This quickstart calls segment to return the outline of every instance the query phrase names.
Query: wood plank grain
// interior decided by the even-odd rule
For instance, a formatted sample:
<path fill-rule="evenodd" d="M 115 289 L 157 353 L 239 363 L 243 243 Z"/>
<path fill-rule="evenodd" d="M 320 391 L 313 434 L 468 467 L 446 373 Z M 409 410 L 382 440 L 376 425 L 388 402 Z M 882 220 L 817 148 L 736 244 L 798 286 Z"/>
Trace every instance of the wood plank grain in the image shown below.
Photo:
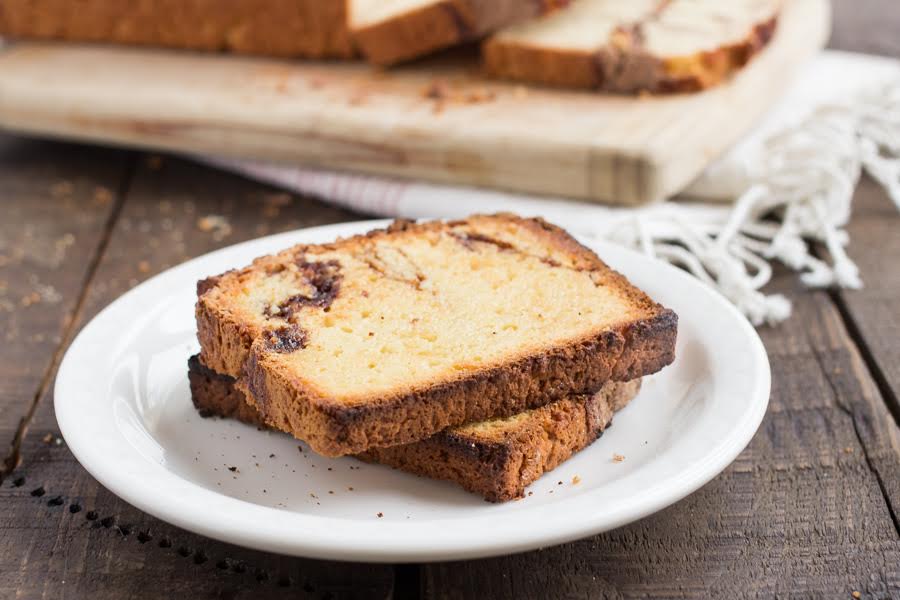
<path fill-rule="evenodd" d="M 772 407 L 759 435 L 726 473 L 686 500 L 650 519 L 605 535 L 550 550 L 495 560 L 426 567 L 422 577 L 430 597 L 745 597 L 754 596 L 845 597 L 857 589 L 866 598 L 900 597 L 900 564 L 892 483 L 898 484 L 896 434 L 879 395 L 827 296 L 790 290 L 796 301 L 796 318 L 781 329 L 764 331 L 775 371 Z M 57 446 L 49 396 L 43 396 L 33 429 L 25 439 L 26 461 L 0 488 L 0 595 L 28 598 L 85 597 L 249 597 L 312 596 L 383 597 L 391 592 L 389 574 L 383 570 L 278 557 L 205 540 L 154 520 L 110 495 L 80 469 L 63 444 Z M 283 207 L 283 197 L 233 178 L 215 176 L 183 163 L 166 162 L 162 170 L 143 169 L 134 192 L 145 199 L 126 205 L 123 216 L 131 224 L 114 235 L 86 304 L 84 318 L 138 281 L 167 265 L 211 248 L 278 228 L 264 216 L 277 211 L 299 224 L 326 214 L 325 221 L 344 216 L 305 202 L 299 210 Z M 893 230 L 867 226 L 853 238 L 871 241 L 873 259 L 893 256 L 893 251 L 878 253 Z M 200 219 L 211 214 L 227 216 L 227 227 L 215 220 L 200 228 Z M 851 245 L 864 270 L 878 266 Z M 236 213 L 226 212 L 229 196 L 244 199 Z M 871 287 L 858 296 L 872 302 Z M 862 199 L 858 216 L 868 210 Z M 885 215 L 878 207 L 872 221 Z"/>
<path fill-rule="evenodd" d="M 107 223 L 115 207 L 115 194 L 125 177 L 128 158 L 127 153 L 32 141 L 0 134 L 0 309 L 0 447 L 0 478 L 18 462 L 14 442 L 21 419 L 28 413 L 41 387 L 48 379 L 48 371 L 104 235 Z"/>
<path fill-rule="evenodd" d="M 543 89 L 485 80 L 476 67 L 476 57 L 442 56 L 383 73 L 360 63 L 293 62 L 89 46 L 18 45 L 0 54 L 0 124 L 20 131 L 182 151 L 218 153 L 390 175 L 626 204 L 653 202 L 680 191 L 745 132 L 780 97 L 788 80 L 825 43 L 829 17 L 827 0 L 793 0 L 787 4 L 771 46 L 731 82 L 705 93 L 635 99 L 574 91 Z M 425 92 L 438 81 L 447 89 L 437 101 Z"/>
<path fill-rule="evenodd" d="M 859 291 L 844 290 L 834 293 L 833 297 L 895 421 L 900 423 L 900 334 L 900 310 L 896 299 L 900 296 L 900 270 L 896 266 L 900 260 L 900 214 L 884 192 L 869 178 L 863 177 L 854 197 L 853 215 L 848 227 L 850 242 L 847 251 L 857 264 L 866 287 Z M 900 13 L 892 0 L 834 0 L 835 26 L 829 47 L 900 58 Z M 900 515 L 900 478 L 885 475 L 884 487 L 896 515 Z"/>
<path fill-rule="evenodd" d="M 854 213 L 848 229 L 851 240 L 847 250 L 859 267 L 865 286 L 862 290 L 843 290 L 834 293 L 834 299 L 842 313 L 853 337 L 860 348 L 867 364 L 895 421 L 900 422 L 900 312 L 897 305 L 900 294 L 900 230 L 900 212 L 871 179 L 863 178 L 854 201 Z M 893 503 L 895 514 L 900 515 L 900 477 L 886 477 L 885 485 Z"/>
<path fill-rule="evenodd" d="M 881 487 L 882 478 L 900 479 L 897 426 L 892 422 L 837 312 L 825 293 L 786 289 L 796 303 L 795 317 L 780 327 L 762 331 L 773 369 L 772 404 L 758 434 L 736 461 L 721 476 L 685 500 L 652 517 L 610 533 L 552 549 L 499 559 L 426 566 L 423 577 L 428 598 L 651 598 L 850 597 L 855 590 L 868 599 L 900 596 L 900 534 Z M 793 286 L 785 276 L 778 284 L 782 288 Z M 873 470 L 872 460 L 882 462 Z"/>
<path fill-rule="evenodd" d="M 188 597 L 267 598 L 296 597 L 385 598 L 393 586 L 391 567 L 330 563 L 277 556 L 212 541 L 165 524 L 133 508 L 101 487 L 75 460 L 58 436 L 50 390 L 43 395 L 22 449 L 22 463 L 0 488 L 0 597 L 45 598 L 79 597 L 106 598 L 165 598 Z M 351 218 L 352 214 L 291 197 L 268 188 L 179 160 L 142 160 L 76 322 L 76 328 L 125 291 L 160 270 L 198 254 L 267 233 Z"/>

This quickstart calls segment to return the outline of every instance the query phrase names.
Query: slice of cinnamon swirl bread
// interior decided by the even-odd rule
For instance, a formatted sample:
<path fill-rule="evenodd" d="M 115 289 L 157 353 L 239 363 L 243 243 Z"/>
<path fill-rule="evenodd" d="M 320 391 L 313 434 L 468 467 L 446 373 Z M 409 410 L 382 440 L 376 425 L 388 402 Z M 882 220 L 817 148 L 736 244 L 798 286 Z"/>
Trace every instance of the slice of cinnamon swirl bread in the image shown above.
<path fill-rule="evenodd" d="M 655 302 L 562 230 L 541 220 L 496 214 L 449 222 L 397 223 L 389 228 L 323 245 L 302 245 L 256 260 L 251 266 L 200 282 L 196 314 L 203 363 L 217 372 L 237 378 L 267 423 L 308 442 L 314 450 L 329 457 L 420 441 L 448 427 L 516 414 L 574 394 L 593 393 L 608 381 L 629 381 L 660 370 L 674 359 L 677 316 Z"/>

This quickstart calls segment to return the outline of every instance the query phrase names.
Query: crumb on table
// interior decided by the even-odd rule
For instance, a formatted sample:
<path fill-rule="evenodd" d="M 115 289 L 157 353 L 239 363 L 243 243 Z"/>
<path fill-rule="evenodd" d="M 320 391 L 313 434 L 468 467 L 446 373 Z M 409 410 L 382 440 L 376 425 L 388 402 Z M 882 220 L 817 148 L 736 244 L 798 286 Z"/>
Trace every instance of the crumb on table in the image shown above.
<path fill-rule="evenodd" d="M 461 89 L 452 89 L 447 82 L 440 79 L 435 79 L 422 89 L 422 97 L 434 102 L 433 111 L 437 114 L 443 111 L 447 103 L 468 104 L 481 104 L 495 101 L 498 95 L 495 91 L 483 86 L 467 90 Z"/>
<path fill-rule="evenodd" d="M 71 196 L 74 190 L 73 184 L 69 181 L 64 180 L 53 184 L 50 188 L 50 193 L 52 197 L 59 198 Z"/>
<path fill-rule="evenodd" d="M 213 240 L 220 241 L 227 237 L 233 232 L 230 224 L 226 217 L 219 215 L 207 215 L 197 220 L 197 227 L 200 231 L 213 234 Z"/>
<path fill-rule="evenodd" d="M 112 191 L 105 187 L 101 186 L 97 186 L 93 192 L 93 200 L 96 204 L 103 205 L 109 204 L 113 199 L 113 195 Z"/>

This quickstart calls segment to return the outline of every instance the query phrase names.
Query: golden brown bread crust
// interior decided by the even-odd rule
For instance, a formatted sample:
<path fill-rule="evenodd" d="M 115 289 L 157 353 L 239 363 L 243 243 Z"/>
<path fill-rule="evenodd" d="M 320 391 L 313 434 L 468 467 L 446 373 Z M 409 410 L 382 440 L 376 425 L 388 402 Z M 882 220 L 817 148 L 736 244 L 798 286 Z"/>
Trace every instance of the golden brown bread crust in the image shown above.
<path fill-rule="evenodd" d="M 482 55 L 486 71 L 491 77 L 563 87 L 594 89 L 617 93 L 675 93 L 700 91 L 715 86 L 735 74 L 766 46 L 774 34 L 777 24 L 777 14 L 755 25 L 743 40 L 686 57 L 669 58 L 654 56 L 641 48 L 640 36 L 631 35 L 633 31 L 619 30 L 618 42 L 592 52 L 534 47 L 497 37 L 486 40 L 482 47 Z"/>
<path fill-rule="evenodd" d="M 406 444 L 424 439 L 444 429 L 467 423 L 508 416 L 539 407 L 573 393 L 577 394 L 598 389 L 608 381 L 629 381 L 658 371 L 673 361 L 678 318 L 673 312 L 663 309 L 657 317 L 598 335 L 566 347 L 552 349 L 540 354 L 460 380 L 445 382 L 364 405 L 350 406 L 321 397 L 302 387 L 292 375 L 267 362 L 267 356 L 256 343 L 245 366 L 244 376 L 239 383 L 271 426 L 307 441 L 316 452 L 328 456 L 358 454 L 370 448 Z"/>
<path fill-rule="evenodd" d="M 263 55 L 318 58 L 346 58 L 354 55 L 354 48 L 346 24 L 346 0 L 156 0 L 148 3 L 117 0 L 3 0 L 0 4 L 0 36 L 160 46 L 211 51 L 227 51 Z"/>
<path fill-rule="evenodd" d="M 199 355 L 192 355 L 188 361 L 188 375 L 193 404 L 200 415 L 205 418 L 210 417 L 232 418 L 254 426 L 265 428 L 266 426 L 257 410 L 245 400 L 245 396 L 235 385 L 235 379 L 226 375 L 219 374 L 202 364 Z"/>
<path fill-rule="evenodd" d="M 506 501 L 522 496 L 525 488 L 541 476 L 596 440 L 611 421 L 613 413 L 624 407 L 640 390 L 640 380 L 623 383 L 609 383 L 597 394 L 568 397 L 517 418 L 514 427 L 487 428 L 484 433 L 473 432 L 471 427 L 446 430 L 420 442 L 388 448 L 372 449 L 358 456 L 361 460 L 383 464 L 419 475 L 454 482 L 492 502 Z M 214 416 L 233 418 L 252 425 L 265 427 L 261 417 L 235 385 L 235 379 L 208 370 L 195 355 L 189 361 L 189 377 L 194 405 L 203 417 Z"/>
<path fill-rule="evenodd" d="M 373 448 L 357 457 L 363 460 L 388 465 L 401 470 L 436 479 L 452 481 L 492 502 L 502 502 L 522 497 L 526 487 L 595 441 L 611 422 L 614 412 L 624 407 L 639 392 L 640 380 L 621 383 L 607 383 L 597 394 L 572 396 L 554 402 L 534 411 L 518 425 L 494 439 L 487 440 L 453 428 L 416 443 L 386 448 Z"/>
<path fill-rule="evenodd" d="M 490 217 L 472 217 L 508 220 L 533 231 L 548 244 L 567 253 L 576 269 L 602 275 L 604 284 L 621 290 L 648 316 L 590 333 L 580 340 L 465 375 L 456 380 L 446 380 L 373 398 L 365 403 L 353 405 L 320 395 L 283 366 L 271 350 L 269 338 L 243 323 L 233 321 L 202 293 L 197 304 L 198 336 L 202 346 L 202 362 L 215 371 L 235 377 L 268 424 L 308 442 L 313 449 L 326 456 L 357 454 L 373 447 L 387 447 L 422 440 L 442 430 L 465 423 L 513 415 L 574 394 L 594 392 L 608 381 L 629 381 L 656 372 L 673 361 L 678 317 L 671 311 L 656 304 L 561 229 L 538 219 L 522 219 L 509 214 Z M 371 239 L 398 233 L 437 230 L 463 222 L 398 223 L 389 228 L 337 242 L 346 246 L 356 243 L 362 238 Z M 216 283 L 208 281 L 198 285 L 198 291 L 207 292 Z M 251 268 L 266 268 L 268 258 L 258 259 Z M 239 280 L 246 269 L 229 275 Z"/>
<path fill-rule="evenodd" d="M 505 25 L 537 16 L 553 8 L 566 5 L 569 0 L 439 0 L 398 16 L 365 26 L 351 27 L 354 40 L 366 58 L 373 64 L 387 66 L 422 56 L 432 52 L 478 38 Z"/>
<path fill-rule="evenodd" d="M 488 39 L 482 47 L 482 57 L 486 72 L 490 77 L 561 87 L 584 88 L 600 88 L 602 84 L 601 70 L 597 63 L 598 57 L 594 54 L 571 50 L 557 49 L 553 50 L 519 44 L 512 44 L 500 39 Z"/>

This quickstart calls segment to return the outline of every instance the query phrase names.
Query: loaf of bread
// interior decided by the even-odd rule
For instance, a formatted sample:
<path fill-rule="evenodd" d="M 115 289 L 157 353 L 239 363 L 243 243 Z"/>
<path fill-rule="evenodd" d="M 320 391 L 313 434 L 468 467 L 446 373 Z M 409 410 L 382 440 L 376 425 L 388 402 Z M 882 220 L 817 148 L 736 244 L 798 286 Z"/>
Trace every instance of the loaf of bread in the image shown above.
<path fill-rule="evenodd" d="M 0 4 L 0 36 L 62 40 L 84 42 L 104 42 L 214 51 L 225 51 L 276 56 L 321 58 L 354 56 L 354 50 L 347 27 L 347 0 L 158 0 L 146 1 L 110 0 L 3 0 Z"/>
<path fill-rule="evenodd" d="M 0 3 L 0 36 L 157 46 L 212 51 L 227 51 L 274 56 L 320 58 L 346 58 L 355 55 L 353 37 L 372 63 L 387 65 L 422 56 L 431 52 L 481 37 L 504 26 L 536 16 L 569 0 L 155 0 L 148 2 L 131 2 L 112 0 L 5 0 Z"/>
<path fill-rule="evenodd" d="M 537 16 L 553 8 L 567 4 L 569 0 L 351 0 L 348 25 L 359 48 L 370 62 L 380 65 L 389 65 L 415 58 L 467 41 L 479 38 L 502 27 Z"/>
<path fill-rule="evenodd" d="M 354 56 L 357 48 L 375 65 L 392 65 L 491 34 L 482 49 L 487 72 L 492 76 L 519 81 L 620 92 L 661 92 L 701 90 L 716 84 L 742 67 L 766 44 L 773 33 L 782 0 L 455 0 L 155 0 L 147 2 L 121 2 L 110 0 L 3 0 L 0 4 L 0 36 L 156 46 L 289 57 L 346 58 Z"/>
<path fill-rule="evenodd" d="M 508 501 L 523 496 L 526 487 L 595 441 L 611 423 L 614 413 L 628 404 L 640 390 L 640 379 L 627 382 L 608 382 L 595 394 L 573 395 L 536 409 L 526 411 L 504 419 L 495 419 L 449 429 L 419 442 L 387 448 L 373 448 L 357 457 L 363 460 L 386 465 L 422 476 L 454 482 L 492 502 Z"/>
<path fill-rule="evenodd" d="M 574 0 L 569 9 L 498 31 L 483 44 L 483 56 L 487 71 L 493 76 L 518 81 L 628 93 L 644 91 L 658 93 L 702 90 L 721 82 L 746 64 L 771 39 L 782 0 L 628 0 Z"/>
<path fill-rule="evenodd" d="M 448 427 L 519 413 L 574 394 L 593 393 L 608 381 L 629 381 L 659 370 L 673 360 L 677 316 L 656 303 L 560 229 L 541 220 L 497 215 L 472 217 L 461 221 L 421 223 L 399 222 L 389 228 L 323 245 L 302 245 L 256 260 L 251 266 L 199 282 L 196 315 L 203 363 L 217 372 L 237 378 L 267 423 L 308 442 L 315 451 L 331 457 L 422 440 Z"/>
<path fill-rule="evenodd" d="M 598 438 L 610 423 L 613 415 L 635 397 L 640 388 L 640 379 L 630 382 L 608 383 L 596 394 L 567 397 L 545 406 L 510 417 L 452 428 L 419 442 L 388 448 L 374 448 L 359 456 L 361 460 L 384 464 L 419 475 L 453 482 L 493 502 L 508 501 L 522 496 L 526 487 Z M 266 427 L 260 415 L 236 386 L 234 379 L 206 368 L 195 355 L 190 359 L 188 372 L 193 403 L 203 417 L 233 418 L 254 426 Z"/>

